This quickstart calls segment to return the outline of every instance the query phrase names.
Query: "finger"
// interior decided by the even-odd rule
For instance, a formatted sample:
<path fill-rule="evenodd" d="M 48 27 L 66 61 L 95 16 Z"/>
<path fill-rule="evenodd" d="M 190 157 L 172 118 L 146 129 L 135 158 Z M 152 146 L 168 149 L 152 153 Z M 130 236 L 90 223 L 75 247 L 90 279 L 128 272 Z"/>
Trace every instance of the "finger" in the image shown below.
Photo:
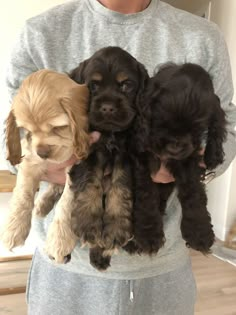
<path fill-rule="evenodd" d="M 171 175 L 160 173 L 159 172 L 156 174 L 151 176 L 151 177 L 153 181 L 153 182 L 157 183 L 161 183 L 165 184 L 166 183 L 170 183 L 175 181 L 174 177 Z"/>
<path fill-rule="evenodd" d="M 204 160 L 200 161 L 199 166 L 202 168 L 206 168 L 206 165 L 204 161 L 202 161 Z"/>
<path fill-rule="evenodd" d="M 98 141 L 101 135 L 101 133 L 96 131 L 95 131 L 91 133 L 90 134 L 90 144 L 92 144 Z"/>
<path fill-rule="evenodd" d="M 198 152 L 200 155 L 204 155 L 205 152 L 205 148 L 201 148 Z"/>
<path fill-rule="evenodd" d="M 201 158 L 200 163 L 199 161 L 199 166 L 202 168 L 206 168 L 206 165 L 204 161 L 205 148 L 201 148 L 198 152 Z"/>
<path fill-rule="evenodd" d="M 151 174 L 151 176 L 152 180 L 156 183 L 169 183 L 175 181 L 175 180 L 172 174 L 171 175 L 165 166 L 162 162 L 160 168 L 158 172 L 154 174 Z"/>

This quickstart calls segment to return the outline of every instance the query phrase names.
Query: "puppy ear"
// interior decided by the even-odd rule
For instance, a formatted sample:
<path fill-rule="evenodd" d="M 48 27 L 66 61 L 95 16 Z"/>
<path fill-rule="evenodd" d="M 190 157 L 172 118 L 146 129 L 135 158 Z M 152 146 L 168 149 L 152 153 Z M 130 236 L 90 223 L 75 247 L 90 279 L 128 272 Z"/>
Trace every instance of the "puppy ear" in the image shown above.
<path fill-rule="evenodd" d="M 133 130 L 133 134 L 135 146 L 135 150 L 140 153 L 146 151 L 149 146 L 149 137 L 150 129 L 149 131 L 150 123 L 149 125 L 150 116 L 150 112 L 146 97 L 146 89 L 148 85 L 149 81 L 149 77 L 147 71 L 144 66 L 140 63 L 138 63 L 139 77 L 139 86 L 135 102 L 137 113 L 132 130 Z"/>
<path fill-rule="evenodd" d="M 226 140 L 227 133 L 226 126 L 227 122 L 226 121 L 226 115 L 220 105 L 220 101 L 218 97 L 214 93 L 209 101 L 209 106 L 212 106 L 211 112 L 209 128 L 208 129 L 207 142 L 205 150 L 204 159 L 206 165 L 208 170 L 214 169 L 220 164 L 222 164 L 224 160 L 223 142 Z"/>
<path fill-rule="evenodd" d="M 149 80 L 149 76 L 147 71 L 143 64 L 142 64 L 138 62 L 139 87 L 138 90 L 136 97 L 136 103 L 138 107 L 142 106 L 142 100 L 143 94 L 147 86 Z"/>
<path fill-rule="evenodd" d="M 84 84 L 85 82 L 85 78 L 84 73 L 87 66 L 89 62 L 89 59 L 86 60 L 80 63 L 78 67 L 71 71 L 70 75 L 69 73 L 70 78 L 79 84 Z"/>
<path fill-rule="evenodd" d="M 73 136 L 74 153 L 79 160 L 85 159 L 87 157 L 89 148 L 88 122 L 87 110 L 88 106 L 89 90 L 85 85 L 78 85 L 78 87 L 73 88 L 70 93 L 67 97 L 63 97 L 60 101 L 60 103 L 67 115 L 68 115 Z"/>
<path fill-rule="evenodd" d="M 8 117 L 6 121 L 6 139 L 7 155 L 6 159 L 9 160 L 12 165 L 20 164 L 21 160 L 21 151 L 20 134 L 19 129 L 17 126 L 14 113 L 13 110 L 11 110 Z"/>

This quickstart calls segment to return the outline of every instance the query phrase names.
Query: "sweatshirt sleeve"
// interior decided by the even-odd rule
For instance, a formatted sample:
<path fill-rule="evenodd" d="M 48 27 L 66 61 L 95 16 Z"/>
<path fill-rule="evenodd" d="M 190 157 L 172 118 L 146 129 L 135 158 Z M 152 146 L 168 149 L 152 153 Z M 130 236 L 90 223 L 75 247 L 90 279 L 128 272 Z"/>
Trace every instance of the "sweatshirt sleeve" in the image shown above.
<path fill-rule="evenodd" d="M 31 56 L 29 41 L 29 29 L 26 23 L 22 30 L 18 36 L 12 49 L 6 70 L 5 81 L 6 87 L 8 94 L 9 98 L 7 104 L 4 105 L 8 107 L 7 113 L 9 112 L 11 107 L 12 100 L 24 78 L 29 75 L 29 74 L 38 70 Z M 6 120 L 6 116 L 3 123 L 1 126 L 0 134 L 1 140 L 1 146 L 2 150 L 1 150 L 4 160 L 6 157 L 6 143 L 5 145 L 6 140 L 5 136 Z M 12 173 L 16 172 L 16 168 L 12 166 L 9 162 L 6 162 L 8 168 Z"/>
<path fill-rule="evenodd" d="M 34 62 L 31 51 L 33 48 L 30 47 L 30 43 L 31 39 L 30 30 L 27 23 L 26 23 L 21 32 L 17 38 L 14 46 L 13 47 L 7 69 L 6 78 L 6 85 L 8 90 L 8 94 L 10 98 L 10 102 L 17 91 L 21 83 L 25 78 L 25 77 L 34 72 L 38 70 L 36 65 Z"/>
<path fill-rule="evenodd" d="M 215 94 L 217 94 L 220 99 L 222 107 L 226 113 L 227 121 L 227 140 L 224 144 L 225 159 L 223 164 L 219 166 L 216 170 L 216 176 L 218 176 L 225 172 L 235 157 L 236 153 L 236 135 L 235 131 L 236 123 L 236 106 L 232 103 L 233 93 L 234 93 L 230 61 L 227 46 L 225 41 L 223 35 L 216 25 L 212 25 L 214 26 L 213 36 L 208 38 L 208 50 L 209 48 L 208 57 L 208 70 L 213 80 L 215 90 Z"/>

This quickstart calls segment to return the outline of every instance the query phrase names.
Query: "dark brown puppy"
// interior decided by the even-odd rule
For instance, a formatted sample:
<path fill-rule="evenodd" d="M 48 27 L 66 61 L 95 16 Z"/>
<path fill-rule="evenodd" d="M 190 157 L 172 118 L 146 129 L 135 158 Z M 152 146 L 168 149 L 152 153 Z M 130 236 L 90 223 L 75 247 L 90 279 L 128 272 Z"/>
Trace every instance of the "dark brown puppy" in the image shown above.
<path fill-rule="evenodd" d="M 199 153 L 205 144 L 204 161 L 208 170 L 213 170 L 222 163 L 224 158 L 223 143 L 226 137 L 226 121 L 225 114 L 221 107 L 219 98 L 215 95 L 212 81 L 208 73 L 200 66 L 193 64 L 185 64 L 181 65 L 167 64 L 151 79 L 146 95 L 141 117 L 137 122 L 136 129 L 136 141 L 138 145 L 136 175 L 136 185 L 134 211 L 134 234 L 135 242 L 130 242 L 127 247 L 127 251 L 152 254 L 157 252 L 164 242 L 162 215 L 165 209 L 167 199 L 175 186 L 178 192 L 178 197 L 182 207 L 182 218 L 181 227 L 182 235 L 188 246 L 205 253 L 209 252 L 214 240 L 214 233 L 212 228 L 210 215 L 207 210 L 207 198 L 204 184 L 202 180 L 206 171 L 198 165 L 202 161 Z M 148 169 L 155 173 L 159 168 L 162 160 L 175 179 L 175 184 L 154 184 L 148 174 Z"/>
<path fill-rule="evenodd" d="M 107 47 L 98 51 L 90 58 L 79 65 L 69 76 L 78 83 L 86 83 L 90 90 L 89 113 L 90 130 L 96 130 L 102 133 L 100 140 L 91 147 L 91 151 L 87 160 L 73 167 L 69 174 L 71 183 L 70 187 L 73 191 L 77 206 L 74 212 L 74 219 L 77 223 L 75 231 L 81 242 L 90 246 L 90 260 L 92 265 L 99 270 L 104 270 L 109 266 L 112 252 L 117 248 L 124 246 L 132 236 L 132 210 L 133 206 L 131 173 L 128 149 L 130 138 L 130 127 L 137 114 L 137 104 L 139 103 L 149 76 L 143 65 L 125 51 L 118 47 Z"/>

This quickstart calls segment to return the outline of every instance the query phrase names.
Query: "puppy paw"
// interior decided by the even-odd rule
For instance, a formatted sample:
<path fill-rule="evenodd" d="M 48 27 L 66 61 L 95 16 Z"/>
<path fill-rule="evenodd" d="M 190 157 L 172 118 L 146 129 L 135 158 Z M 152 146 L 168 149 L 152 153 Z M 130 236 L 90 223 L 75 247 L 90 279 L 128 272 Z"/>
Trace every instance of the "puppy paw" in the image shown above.
<path fill-rule="evenodd" d="M 64 259 L 63 263 L 66 264 L 70 262 L 71 258 L 71 254 L 68 254 L 68 255 L 64 257 Z M 55 261 L 55 258 L 49 255 L 49 258 L 54 261 Z"/>
<path fill-rule="evenodd" d="M 89 246 L 93 246 L 99 244 L 101 240 L 102 233 L 102 229 L 103 227 L 101 218 L 97 218 L 96 220 L 90 222 L 85 226 L 81 228 L 79 234 L 81 239 L 81 243 L 88 244 Z"/>
<path fill-rule="evenodd" d="M 95 268 L 100 271 L 104 271 L 109 267 L 110 267 L 111 256 L 103 256 L 103 249 L 102 249 L 98 247 L 94 247 L 96 248 L 91 248 L 89 253 L 90 259 L 90 264 Z"/>
<path fill-rule="evenodd" d="M 123 248 L 124 250 L 131 255 L 138 254 L 140 253 L 140 249 L 137 244 L 134 240 L 129 241 L 124 247 L 123 245 Z"/>
<path fill-rule="evenodd" d="M 78 239 L 72 231 L 70 227 L 69 226 L 64 224 L 59 221 L 53 221 L 49 228 L 49 229 L 45 246 L 45 251 L 50 258 L 54 260 L 58 263 L 66 263 L 70 261 L 70 255 L 76 245 Z"/>
<path fill-rule="evenodd" d="M 135 239 L 137 248 L 138 248 L 138 253 L 141 254 L 146 254 L 151 256 L 157 254 L 160 248 L 164 245 L 165 241 L 165 238 L 164 233 L 160 233 L 162 234 L 152 235 L 149 239 L 148 237 L 144 238 L 145 237 L 140 238 L 138 237 Z"/>
<path fill-rule="evenodd" d="M 3 244 L 7 249 L 11 250 L 15 247 L 24 245 L 25 241 L 28 236 L 30 230 L 31 224 L 31 216 L 27 219 L 19 220 L 19 218 L 14 217 L 10 217 L 4 226 L 4 228 L 1 232 L 1 236 L 0 237 Z"/>
<path fill-rule="evenodd" d="M 63 192 L 64 188 L 64 186 L 55 184 L 49 184 L 48 188 L 45 193 L 38 198 L 37 199 L 34 208 L 34 215 L 41 217 L 45 217 L 53 208 L 55 203 L 59 200 Z"/>
<path fill-rule="evenodd" d="M 102 235 L 102 243 L 104 248 L 109 249 L 121 247 L 125 246 L 129 241 L 132 237 L 131 228 L 131 226 L 127 228 L 127 225 L 126 228 L 125 228 L 114 223 L 115 224 L 109 224 L 105 226 Z"/>
<path fill-rule="evenodd" d="M 190 225 L 189 221 L 183 221 L 181 225 L 182 235 L 183 237 L 186 242 L 186 246 L 192 248 L 205 254 L 206 254 L 210 253 L 210 249 L 214 243 L 215 239 L 215 237 L 213 229 L 211 224 L 202 222 L 201 223 L 193 221 Z"/>
<path fill-rule="evenodd" d="M 52 208 L 51 204 L 48 204 L 41 201 L 43 200 L 38 201 L 35 205 L 34 210 L 34 215 L 38 216 L 39 217 L 43 217 L 47 216 L 47 215 L 52 209 Z"/>

